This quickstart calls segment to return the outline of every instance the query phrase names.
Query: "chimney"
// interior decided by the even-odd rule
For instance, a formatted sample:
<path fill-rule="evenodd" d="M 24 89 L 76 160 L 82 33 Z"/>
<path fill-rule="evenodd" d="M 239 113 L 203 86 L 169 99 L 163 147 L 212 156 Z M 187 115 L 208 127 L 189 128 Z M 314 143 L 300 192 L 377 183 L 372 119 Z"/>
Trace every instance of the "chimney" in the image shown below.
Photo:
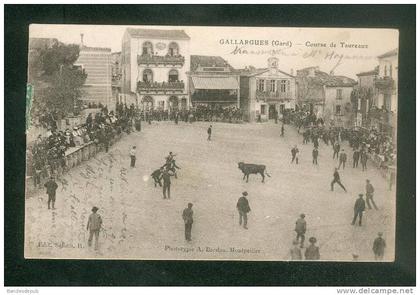
<path fill-rule="evenodd" d="M 84 39 L 83 41 L 84 34 L 82 34 L 84 33 L 80 34 L 81 38 L 81 47 L 84 47 Z"/>
<path fill-rule="evenodd" d="M 332 69 L 329 74 L 332 76 L 334 76 L 334 71 Z"/>
<path fill-rule="evenodd" d="M 292 69 L 294 68 L 290 69 L 290 75 L 294 76 L 292 75 L 294 75 L 294 70 Z"/>

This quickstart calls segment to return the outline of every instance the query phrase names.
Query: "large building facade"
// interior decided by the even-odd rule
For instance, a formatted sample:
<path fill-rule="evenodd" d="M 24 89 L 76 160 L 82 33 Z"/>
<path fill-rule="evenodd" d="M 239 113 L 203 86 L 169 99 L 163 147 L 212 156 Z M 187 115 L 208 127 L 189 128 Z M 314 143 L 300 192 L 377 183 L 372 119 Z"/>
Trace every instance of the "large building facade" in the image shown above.
<path fill-rule="evenodd" d="M 90 47 L 84 46 L 82 41 L 80 48 L 79 56 L 75 64 L 83 69 L 87 75 L 86 81 L 82 88 L 83 93 L 81 99 L 86 103 L 90 103 L 106 105 L 108 108 L 112 108 L 116 105 L 112 95 L 111 80 L 112 80 L 111 61 L 111 48 Z"/>
<path fill-rule="evenodd" d="M 169 110 L 186 109 L 190 106 L 188 91 L 188 79 L 186 73 L 190 68 L 190 60 L 189 47 L 190 37 L 182 30 L 167 30 L 139 29 L 127 28 L 124 34 L 122 42 L 121 63 L 122 78 L 121 81 L 121 98 L 122 102 L 135 105 L 141 109 L 147 110 L 154 109 Z"/>
<path fill-rule="evenodd" d="M 239 107 L 239 96 L 240 92 L 239 83 L 239 75 L 228 62 L 219 56 L 211 56 L 191 55 L 191 63 L 190 72 L 188 73 L 189 79 L 189 92 L 192 105 L 198 105 L 200 104 L 212 107 L 219 106 L 234 106 Z"/>
<path fill-rule="evenodd" d="M 296 82 L 294 76 L 279 69 L 279 62 L 277 58 L 272 57 L 268 59 L 268 67 L 263 69 L 247 68 L 240 71 L 240 106 L 246 116 L 248 121 L 266 121 L 270 119 L 274 119 L 277 115 L 282 114 L 285 109 L 294 109 L 296 101 Z"/>
<path fill-rule="evenodd" d="M 349 77 L 333 75 L 320 71 L 319 67 L 309 67 L 297 71 L 298 102 L 301 108 L 311 112 L 317 116 L 317 118 L 322 118 L 326 124 L 333 126 L 345 127 L 349 127 L 353 124 L 354 116 L 352 101 L 351 100 L 353 89 L 357 82 Z"/>

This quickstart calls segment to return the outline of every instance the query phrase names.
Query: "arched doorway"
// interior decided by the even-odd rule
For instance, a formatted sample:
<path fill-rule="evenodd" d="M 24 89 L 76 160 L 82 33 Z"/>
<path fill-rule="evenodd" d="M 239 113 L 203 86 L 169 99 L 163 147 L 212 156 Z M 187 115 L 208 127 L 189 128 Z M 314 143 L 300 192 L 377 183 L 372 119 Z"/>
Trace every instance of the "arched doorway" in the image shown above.
<path fill-rule="evenodd" d="M 148 111 L 153 110 L 154 100 L 153 102 L 153 97 L 149 96 L 144 96 L 141 102 L 142 104 L 143 111 Z"/>
<path fill-rule="evenodd" d="M 179 106 L 179 101 L 177 96 L 171 96 L 168 101 L 169 110 L 172 112 L 173 111 L 174 111 L 178 110 Z"/>

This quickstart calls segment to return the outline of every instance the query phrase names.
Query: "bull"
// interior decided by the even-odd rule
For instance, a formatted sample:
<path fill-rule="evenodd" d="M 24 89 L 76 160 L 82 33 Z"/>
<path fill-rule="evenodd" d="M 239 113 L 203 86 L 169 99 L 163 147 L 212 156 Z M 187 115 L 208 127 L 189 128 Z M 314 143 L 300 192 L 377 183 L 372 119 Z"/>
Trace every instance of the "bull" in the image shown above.
<path fill-rule="evenodd" d="M 264 183 L 265 178 L 265 174 L 269 177 L 271 177 L 267 171 L 266 173 L 266 166 L 264 165 L 253 164 L 249 164 L 241 162 L 238 163 L 238 168 L 242 171 L 244 175 L 243 180 L 244 180 L 246 176 L 246 182 L 248 182 L 249 176 L 249 174 L 257 174 L 259 173 L 262 177 L 262 182 Z"/>

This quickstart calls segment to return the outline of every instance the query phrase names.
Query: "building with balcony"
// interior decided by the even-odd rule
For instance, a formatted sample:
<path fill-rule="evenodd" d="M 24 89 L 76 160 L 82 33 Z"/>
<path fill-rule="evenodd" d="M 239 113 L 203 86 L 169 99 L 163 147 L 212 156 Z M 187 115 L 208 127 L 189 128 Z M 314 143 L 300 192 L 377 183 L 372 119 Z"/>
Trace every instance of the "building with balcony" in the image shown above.
<path fill-rule="evenodd" d="M 240 70 L 240 107 L 249 121 L 265 121 L 273 119 L 287 109 L 294 109 L 296 101 L 296 84 L 294 76 L 279 69 L 279 60 L 274 57 L 268 59 L 268 68 L 258 69 L 251 67 Z"/>
<path fill-rule="evenodd" d="M 371 125 L 380 131 L 390 134 L 395 141 L 396 137 L 397 121 L 398 99 L 398 48 L 396 48 L 379 56 L 378 55 L 379 68 L 379 72 L 374 82 L 375 91 L 375 95 L 373 107 L 371 111 Z"/>
<path fill-rule="evenodd" d="M 378 56 L 379 67 L 379 71 L 378 75 L 375 80 L 375 87 L 377 91 L 374 105 L 378 108 L 384 108 L 389 111 L 397 112 L 398 90 L 398 48 L 395 49 Z"/>
<path fill-rule="evenodd" d="M 192 105 L 204 104 L 212 107 L 219 106 L 235 106 L 239 107 L 239 95 L 240 91 L 239 86 L 239 75 L 228 62 L 219 56 L 211 56 L 191 55 L 191 61 L 190 72 L 187 73 L 189 78 L 189 92 Z"/>
<path fill-rule="evenodd" d="M 377 79 L 379 72 L 379 67 L 375 67 L 372 71 L 361 72 L 355 75 L 358 77 L 358 84 L 354 88 L 351 97 L 352 101 L 353 109 L 356 115 L 356 119 L 353 125 L 358 126 L 369 127 L 370 123 L 369 112 L 373 105 L 374 99 L 376 95 L 375 82 Z"/>
<path fill-rule="evenodd" d="M 115 52 L 111 54 L 111 72 L 112 78 L 111 76 L 112 95 L 114 99 L 117 103 L 122 101 L 121 92 L 121 81 L 122 77 L 121 60 L 121 52 Z"/>
<path fill-rule="evenodd" d="M 317 116 L 317 118 L 322 118 L 327 125 L 346 127 L 352 124 L 354 114 L 352 109 L 351 96 L 354 86 L 358 83 L 354 80 L 344 76 L 337 76 L 332 73 L 329 74 L 319 70 L 319 67 L 309 67 L 297 71 L 297 77 L 296 75 L 298 94 L 298 102 L 301 108 L 306 109 Z"/>
<path fill-rule="evenodd" d="M 87 75 L 87 77 L 82 89 L 82 99 L 86 104 L 90 103 L 101 104 L 111 109 L 115 108 L 115 100 L 112 96 L 112 89 L 111 82 L 112 78 L 111 61 L 111 48 L 93 47 L 88 47 L 83 44 L 83 35 L 81 35 L 82 38 L 80 48 L 79 56 L 74 65 L 81 67 Z"/>
<path fill-rule="evenodd" d="M 189 107 L 188 80 L 186 73 L 190 67 L 190 60 L 189 47 L 190 37 L 182 30 L 164 30 L 127 28 L 124 34 L 122 42 L 121 63 L 121 101 L 128 104 L 133 103 L 141 109 L 147 110 L 152 108 L 166 110 L 186 109 Z"/>

